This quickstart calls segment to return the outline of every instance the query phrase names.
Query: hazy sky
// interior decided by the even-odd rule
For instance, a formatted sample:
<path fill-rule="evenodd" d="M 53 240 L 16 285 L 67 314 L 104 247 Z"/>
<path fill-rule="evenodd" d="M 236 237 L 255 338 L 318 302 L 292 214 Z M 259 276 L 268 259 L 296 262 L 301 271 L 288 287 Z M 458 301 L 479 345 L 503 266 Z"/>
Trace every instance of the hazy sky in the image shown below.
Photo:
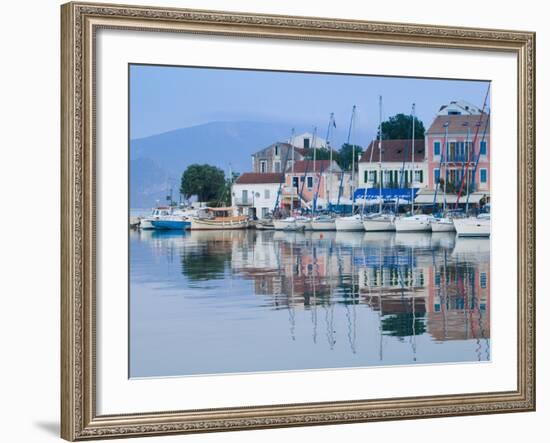
<path fill-rule="evenodd" d="M 378 96 L 383 95 L 383 118 L 399 113 L 410 113 L 412 102 L 416 103 L 416 114 L 427 128 L 441 105 L 453 100 L 463 99 L 481 107 L 487 90 L 488 83 L 479 81 L 420 79 L 389 77 L 256 71 L 131 65 L 130 72 L 131 139 L 139 138 L 172 130 L 214 121 L 255 121 L 289 123 L 289 134 L 292 125 L 300 132 L 318 125 L 320 137 L 324 137 L 330 112 L 334 112 L 337 125 L 336 138 L 342 138 L 347 131 L 352 106 L 357 104 L 356 135 L 356 144 L 367 144 L 374 135 L 378 124 Z"/>

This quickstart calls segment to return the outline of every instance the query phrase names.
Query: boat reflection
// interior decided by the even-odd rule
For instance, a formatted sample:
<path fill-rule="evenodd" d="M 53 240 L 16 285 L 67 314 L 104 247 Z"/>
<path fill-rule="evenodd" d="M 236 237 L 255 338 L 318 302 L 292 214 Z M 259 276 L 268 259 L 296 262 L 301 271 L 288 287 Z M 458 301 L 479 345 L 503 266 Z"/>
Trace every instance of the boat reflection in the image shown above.
<path fill-rule="evenodd" d="M 419 337 L 427 337 L 433 344 L 474 340 L 477 360 L 489 360 L 490 316 L 490 239 L 457 238 L 451 233 L 422 233 L 314 231 L 298 232 L 242 230 L 227 231 L 193 231 L 185 233 L 146 231 L 131 233 L 131 241 L 147 245 L 154 257 L 179 265 L 187 285 L 218 281 L 220 285 L 234 285 L 238 282 L 249 282 L 256 310 L 288 311 L 288 333 L 292 341 L 296 339 L 297 329 L 304 328 L 304 312 L 312 342 L 316 344 L 322 339 L 331 351 L 337 344 L 336 336 L 344 333 L 348 350 L 355 354 L 358 348 L 358 321 L 376 322 L 379 360 L 384 360 L 385 341 L 391 338 L 409 346 L 412 362 L 416 361 Z M 335 311 L 339 311 L 346 323 L 335 320 Z M 359 308 L 369 310 L 371 317 L 366 316 Z"/>

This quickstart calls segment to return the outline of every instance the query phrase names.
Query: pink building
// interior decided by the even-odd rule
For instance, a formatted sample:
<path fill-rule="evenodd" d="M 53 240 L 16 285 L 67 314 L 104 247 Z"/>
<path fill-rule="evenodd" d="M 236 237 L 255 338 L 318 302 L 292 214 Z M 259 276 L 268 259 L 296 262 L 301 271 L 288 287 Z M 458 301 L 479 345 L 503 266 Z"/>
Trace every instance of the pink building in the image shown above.
<path fill-rule="evenodd" d="M 467 189 L 480 195 L 489 194 L 490 186 L 490 126 L 487 114 L 479 112 L 461 114 L 456 111 L 445 113 L 444 106 L 427 131 L 425 139 L 425 148 L 428 164 L 428 189 L 435 190 L 437 184 L 443 185 L 443 179 L 447 176 L 447 191 L 455 193 L 463 186 L 462 196 L 466 193 Z M 464 177 L 468 169 L 469 185 Z M 444 148 L 445 138 L 447 139 L 447 149 Z M 477 168 L 473 177 L 477 162 Z"/>

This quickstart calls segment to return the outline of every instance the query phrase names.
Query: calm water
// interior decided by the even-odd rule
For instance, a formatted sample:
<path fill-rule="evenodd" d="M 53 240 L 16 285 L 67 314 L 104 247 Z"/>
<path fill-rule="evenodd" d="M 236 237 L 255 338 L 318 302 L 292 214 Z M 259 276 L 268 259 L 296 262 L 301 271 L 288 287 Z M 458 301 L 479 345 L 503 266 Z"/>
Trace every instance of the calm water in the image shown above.
<path fill-rule="evenodd" d="M 453 234 L 377 233 L 290 233 L 248 230 L 211 232 L 197 231 L 188 233 L 143 231 L 130 233 L 130 375 L 138 377 L 333 368 L 423 363 L 485 361 L 490 360 L 490 252 L 488 239 L 456 239 Z"/>

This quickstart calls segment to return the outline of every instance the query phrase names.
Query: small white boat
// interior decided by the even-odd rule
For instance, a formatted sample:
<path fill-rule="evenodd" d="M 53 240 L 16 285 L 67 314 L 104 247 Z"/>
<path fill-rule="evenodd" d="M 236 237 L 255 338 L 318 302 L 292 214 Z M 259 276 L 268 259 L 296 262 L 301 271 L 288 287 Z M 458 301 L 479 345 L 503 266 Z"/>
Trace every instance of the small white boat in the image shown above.
<path fill-rule="evenodd" d="M 390 213 L 378 213 L 368 216 L 363 219 L 363 224 L 364 230 L 368 232 L 387 231 L 395 231 L 395 215 Z"/>
<path fill-rule="evenodd" d="M 418 214 L 416 215 L 408 216 L 397 218 L 395 221 L 395 228 L 397 232 L 410 232 L 427 231 L 431 231 L 431 224 L 435 219 L 433 216 L 424 214 Z"/>
<path fill-rule="evenodd" d="M 441 218 L 435 218 L 431 223 L 431 228 L 432 232 L 454 232 L 455 230 L 454 226 L 453 219 L 452 219 L 448 217 L 443 217 Z"/>
<path fill-rule="evenodd" d="M 217 208 L 201 208 L 198 212 L 197 216 L 191 218 L 190 230 L 217 230 L 240 229 L 245 229 L 249 227 L 250 222 L 247 216 L 241 215 L 234 216 L 234 208 L 230 207 L 221 207 Z"/>
<path fill-rule="evenodd" d="M 336 218 L 335 222 L 336 230 L 339 231 L 364 231 L 363 221 L 361 215 L 356 214 L 351 216 L 343 217 Z"/>
<path fill-rule="evenodd" d="M 302 216 L 298 216 L 297 218 L 296 216 L 296 222 L 299 227 L 303 227 L 304 230 L 311 230 L 311 219 L 307 217 Z"/>
<path fill-rule="evenodd" d="M 311 229 L 314 231 L 336 231 L 335 219 L 327 215 L 321 215 L 316 217 L 311 220 Z"/>
<path fill-rule="evenodd" d="M 277 230 L 283 230 L 289 226 L 296 226 L 297 224 L 296 219 L 293 217 L 288 217 L 284 219 L 279 219 L 273 220 L 274 229 Z"/>
<path fill-rule="evenodd" d="M 476 217 L 458 218 L 453 220 L 456 231 L 459 237 L 490 237 L 490 214 L 481 214 Z"/>

